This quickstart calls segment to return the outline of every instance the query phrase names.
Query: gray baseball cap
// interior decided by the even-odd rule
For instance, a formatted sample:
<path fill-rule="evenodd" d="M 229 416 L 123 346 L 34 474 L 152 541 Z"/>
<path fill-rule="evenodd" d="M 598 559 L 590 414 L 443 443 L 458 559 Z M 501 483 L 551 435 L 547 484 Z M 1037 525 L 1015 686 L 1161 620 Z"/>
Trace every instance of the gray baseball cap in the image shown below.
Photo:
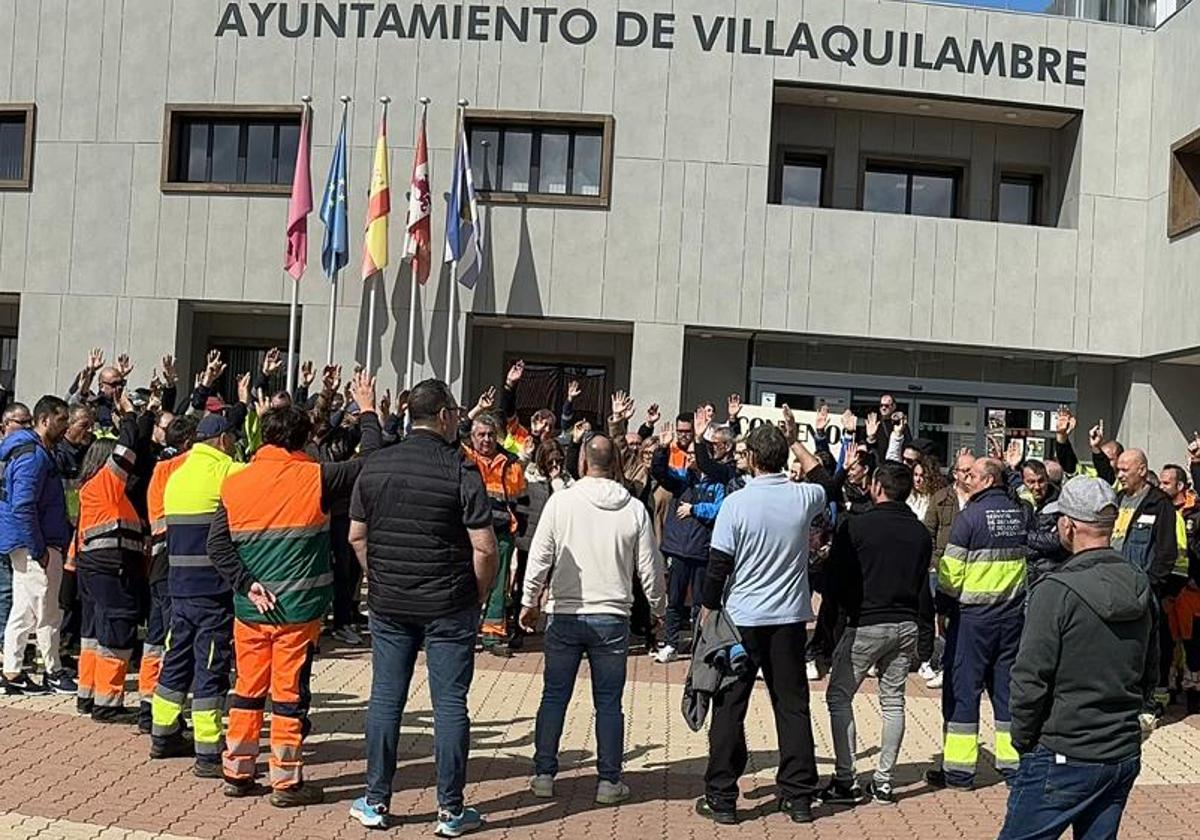
<path fill-rule="evenodd" d="M 1106 482 L 1098 478 L 1089 476 L 1076 476 L 1065 483 L 1058 499 L 1043 509 L 1043 513 L 1052 514 L 1060 514 L 1079 522 L 1091 523 L 1108 522 L 1114 520 L 1118 511 L 1118 502 L 1113 488 Z"/>

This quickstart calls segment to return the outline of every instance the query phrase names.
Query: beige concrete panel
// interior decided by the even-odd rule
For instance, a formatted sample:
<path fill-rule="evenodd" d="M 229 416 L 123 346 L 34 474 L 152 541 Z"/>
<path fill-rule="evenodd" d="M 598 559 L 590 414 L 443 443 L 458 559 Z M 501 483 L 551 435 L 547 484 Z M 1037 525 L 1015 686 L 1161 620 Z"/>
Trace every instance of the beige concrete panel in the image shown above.
<path fill-rule="evenodd" d="M 38 125 L 39 139 L 52 140 L 62 139 L 62 113 L 64 92 L 67 27 L 67 0 L 43 0 L 38 4 L 40 16 L 36 31 L 37 54 L 36 59 L 37 66 L 33 97 L 38 104 Z M 33 30 L 24 30 L 32 35 Z"/>
<path fill-rule="evenodd" d="M 1065 53 L 1068 48 L 1069 40 L 1069 23 L 1068 19 L 1050 16 L 1046 19 L 1046 45 L 1059 49 L 1063 54 L 1064 64 L 1066 59 Z M 1067 84 L 1057 83 L 1047 78 L 1043 83 L 1043 101 L 1049 105 L 1060 105 L 1065 104 Z M 1062 74 L 1060 67 L 1060 79 Z"/>
<path fill-rule="evenodd" d="M 14 391 L 28 402 L 45 393 L 61 393 L 59 385 L 60 351 L 64 335 L 81 336 L 78 331 L 65 329 L 62 310 L 63 297 L 58 294 L 25 293 L 21 295 L 18 332 L 21 348 L 36 348 L 36 351 L 18 352 Z M 76 346 L 69 348 L 68 357 L 73 359 L 84 344 L 81 339 Z M 83 324 L 70 326 L 91 329 L 91 318 L 85 318 Z M 67 380 L 77 369 L 64 375 Z M 71 360 L 66 366 L 76 365 Z"/>
<path fill-rule="evenodd" d="M 1115 169 L 1114 192 L 1118 195 L 1142 199 L 1149 195 L 1150 172 L 1149 168 L 1152 115 L 1152 96 L 1154 77 L 1154 48 L 1151 32 L 1129 29 L 1121 32 L 1118 102 L 1119 115 L 1116 138 L 1116 152 L 1118 164 Z"/>
<path fill-rule="evenodd" d="M 97 105 L 101 75 L 101 53 L 103 41 L 103 22 L 104 8 L 103 3 L 72 1 L 67 8 L 65 43 L 62 76 L 62 107 L 60 137 L 65 140 L 89 141 L 97 139 L 98 112 Z"/>
<path fill-rule="evenodd" d="M 1011 43 L 1022 43 L 1034 49 L 1034 74 L 1028 79 L 1016 79 L 1008 75 L 1002 78 L 996 73 L 989 75 L 984 83 L 984 93 L 986 97 L 1012 101 L 1041 103 L 1045 95 L 1045 84 L 1038 81 L 1036 74 L 1036 54 L 1038 46 L 1047 44 L 1047 16 L 1018 14 L 990 16 L 988 23 L 988 42 L 999 41 L 1005 43 L 1005 56 L 1011 72 Z"/>
<path fill-rule="evenodd" d="M 172 351 L 176 344 L 178 325 L 178 304 L 176 300 L 141 297 L 120 298 L 119 319 L 120 326 L 116 335 L 116 349 L 121 352 L 127 352 L 135 366 L 133 381 L 137 383 L 148 383 L 154 369 L 161 371 L 160 360 L 163 355 Z M 181 390 L 189 386 L 180 383 Z"/>
<path fill-rule="evenodd" d="M 37 76 L 38 50 L 38 41 L 36 34 L 40 27 L 40 6 L 26 1 L 16 4 L 13 28 L 14 33 L 22 33 L 22 37 L 11 37 L 11 59 L 10 98 L 14 101 L 32 101 L 36 99 L 35 85 Z"/>
<path fill-rule="evenodd" d="M 280 38 L 265 39 L 249 38 L 240 41 L 234 33 L 228 33 L 220 38 L 213 37 L 220 14 L 212 3 L 174 3 L 170 23 L 171 54 L 167 90 L 167 101 L 180 103 L 205 102 L 214 100 L 218 53 L 229 68 L 231 78 L 236 71 L 237 52 L 245 48 L 242 53 L 250 62 L 242 75 L 279 78 L 285 75 L 280 70 L 291 67 L 292 60 L 265 62 L 265 52 L 277 49 L 266 44 L 284 41 Z M 253 17 L 249 10 L 244 8 L 250 32 L 255 31 Z M 288 101 L 284 98 L 258 100 L 271 103 Z M 242 98 L 243 102 L 256 100 Z M 269 67 L 273 72 L 263 72 Z"/>
<path fill-rule="evenodd" d="M 229 196 L 214 197 L 207 207 L 207 248 L 204 260 L 204 298 L 212 300 L 241 300 L 246 290 L 244 281 L 247 270 L 246 262 L 248 249 L 247 225 L 248 199 Z M 259 248 L 267 243 L 255 243 Z"/>
<path fill-rule="evenodd" d="M 0 0 L 0 66 L 8 67 L 13 60 L 14 44 L 14 35 L 16 31 L 16 20 L 17 0 Z M 16 101 L 12 95 L 13 81 L 13 72 L 6 72 L 0 75 L 0 101 Z"/>
<path fill-rule="evenodd" d="M 905 3 L 905 30 L 909 32 L 908 55 L 905 67 L 898 69 L 899 87 L 909 90 L 922 90 L 925 86 L 925 75 L 928 71 L 920 70 L 913 67 L 913 56 L 914 44 L 913 33 L 927 31 L 927 26 L 929 6 L 923 3 Z"/>
<path fill-rule="evenodd" d="M 740 288 L 745 235 L 744 231 L 747 167 L 737 165 L 708 165 L 706 175 L 705 206 L 699 298 L 698 321 L 705 324 L 733 326 L 737 324 L 737 310 L 731 307 L 731 290 Z"/>
<path fill-rule="evenodd" d="M 184 297 L 185 260 L 187 251 L 187 235 L 189 219 L 189 199 L 182 196 L 162 196 L 159 205 L 157 236 L 155 243 L 156 260 L 155 289 L 157 295 L 165 297 Z"/>
<path fill-rule="evenodd" d="M 118 140 L 157 143 L 161 141 L 163 108 L 169 64 L 171 4 L 141 0 L 135 8 L 126 3 L 122 34 L 122 48 L 120 53 L 118 106 L 116 136 Z"/>
<path fill-rule="evenodd" d="M 730 91 L 727 84 L 713 84 L 713 78 L 727 79 L 732 65 L 731 57 L 723 52 L 702 53 L 699 46 L 683 41 L 671 55 L 671 73 L 666 120 L 666 155 L 669 160 L 724 162 L 727 158 Z M 697 107 L 697 103 L 704 103 L 704 107 Z"/>
<path fill-rule="evenodd" d="M 843 78 L 843 73 L 851 69 L 838 62 L 830 60 L 821 49 L 821 36 L 827 28 L 844 23 L 848 20 L 855 21 L 860 20 L 853 10 L 847 11 L 845 0 L 803 0 L 803 15 L 796 14 L 794 8 L 780 4 L 782 20 L 802 20 L 809 23 L 819 58 L 813 59 L 808 53 L 800 53 L 798 78 L 806 82 L 825 82 L 840 83 Z M 841 38 L 834 43 L 843 43 Z"/>
<path fill-rule="evenodd" d="M 1034 316 L 1037 309 L 1037 289 L 1039 277 L 1038 254 L 1039 229 L 1033 226 L 1004 224 L 997 224 L 997 251 L 1005 257 L 997 261 L 995 304 L 993 311 L 993 334 L 997 342 L 1004 346 L 1027 347 L 1039 346 L 1034 343 L 1035 330 Z"/>
<path fill-rule="evenodd" d="M 499 107 L 503 109 L 534 110 L 540 107 L 540 92 L 545 64 L 543 60 L 544 47 L 531 38 L 530 42 L 510 49 L 502 49 L 499 69 Z"/>
<path fill-rule="evenodd" d="M 965 10 L 965 36 L 962 45 L 969 49 L 972 42 L 977 39 L 986 44 L 989 40 L 988 29 L 992 15 L 986 10 L 980 9 Z M 987 77 L 980 73 L 964 74 L 962 93 L 966 96 L 980 98 L 984 96 Z M 970 57 L 964 55 L 964 60 Z"/>
<path fill-rule="evenodd" d="M 737 322 L 744 326 L 755 327 L 761 324 L 761 302 L 764 277 L 768 178 L 770 173 L 766 167 L 752 167 L 747 170 L 746 213 L 744 219 L 745 243 L 742 258 L 742 279 L 739 298 L 739 310 Z"/>
<path fill-rule="evenodd" d="M 0 290 L 9 291 L 19 291 L 24 288 L 27 262 L 27 241 L 31 208 L 31 196 L 27 193 L 12 193 L 0 195 Z"/>
<path fill-rule="evenodd" d="M 1090 195 L 1081 196 L 1080 204 L 1077 247 L 1076 252 L 1075 317 L 1074 347 L 1089 347 L 1089 314 L 1092 306 L 1093 234 L 1095 218 L 1095 199 Z"/>
<path fill-rule="evenodd" d="M 613 112 L 615 119 L 615 148 L 620 155 L 660 159 L 664 156 L 667 125 L 668 88 L 671 75 L 671 51 L 648 49 L 650 34 L 645 45 L 633 48 L 622 48 L 616 51 L 616 73 Z M 687 30 L 681 29 L 681 34 L 688 35 Z"/>
<path fill-rule="evenodd" d="M 555 210 L 553 233 L 553 276 L 548 313 L 559 316 L 592 317 L 601 310 L 604 275 L 604 244 L 608 221 L 604 213 L 582 213 L 570 210 Z"/>
<path fill-rule="evenodd" d="M 458 90 L 457 53 L 451 51 L 453 47 L 434 42 L 425 42 L 420 45 L 421 65 L 418 70 L 417 87 L 421 95 L 431 97 L 427 134 L 432 155 L 433 148 L 454 150 L 457 119 L 456 104 L 460 96 Z M 441 189 L 448 189 L 450 172 L 449 168 L 443 168 L 446 186 Z M 452 155 L 447 155 L 447 166 L 452 159 Z M 494 75 L 499 78 L 498 68 Z"/>
<path fill-rule="evenodd" d="M 707 220 L 704 213 L 704 205 L 707 188 L 708 167 L 700 163 L 686 163 L 683 188 L 684 194 L 681 223 L 678 308 L 677 319 L 684 323 L 694 323 L 699 316 L 699 287 L 703 261 L 704 226 Z"/>
<path fill-rule="evenodd" d="M 625 320 L 650 321 L 655 319 L 655 289 L 658 282 L 658 239 L 654 234 L 659 222 L 659 202 L 663 185 L 663 163 L 627 159 L 621 161 L 623 177 L 615 183 L 607 231 L 603 312 L 604 317 Z M 728 308 L 729 294 L 724 298 Z M 740 250 L 733 256 L 740 258 Z"/>
<path fill-rule="evenodd" d="M 950 338 L 975 344 L 991 342 L 996 338 L 992 328 L 991 313 L 997 297 L 997 283 L 996 278 L 998 246 L 997 225 L 973 222 L 959 222 L 955 255 L 956 272 L 953 303 L 954 313 L 950 328 Z"/>
<path fill-rule="evenodd" d="M 596 17 L 598 25 L 598 36 L 582 48 L 583 71 L 583 110 L 588 112 L 612 113 L 614 109 L 614 88 L 613 81 L 616 70 L 616 53 L 615 40 L 612 34 L 617 6 L 616 0 L 589 0 L 586 7 Z M 575 22 L 572 26 L 581 27 L 581 22 Z M 560 6 L 560 14 L 566 8 Z M 724 113 L 722 108 L 718 113 Z"/>
<path fill-rule="evenodd" d="M 243 252 L 240 256 L 242 291 L 244 299 L 265 302 L 290 302 L 290 276 L 285 274 L 282 269 L 285 243 L 284 234 L 287 215 L 287 199 L 282 197 L 247 199 L 244 220 L 245 229 Z M 324 286 L 320 262 L 320 247 L 323 228 L 315 213 L 309 219 L 309 262 L 304 276 L 301 285 Z M 238 276 L 237 266 L 231 266 L 230 277 Z M 230 207 L 229 221 L 236 221 L 236 215 Z"/>
<path fill-rule="evenodd" d="M 857 24 L 869 19 L 869 28 L 873 30 L 873 38 L 870 45 L 872 55 L 879 57 L 885 54 L 884 32 L 890 30 L 898 33 L 905 29 L 906 9 L 905 4 L 884 3 L 872 4 L 868 7 L 863 3 L 852 2 L 847 4 L 846 13 L 852 27 L 857 28 Z M 854 68 L 846 67 L 843 71 L 843 82 L 854 86 L 887 88 L 895 85 L 899 77 L 895 63 L 899 54 L 898 35 L 892 38 L 891 62 L 881 65 L 874 65 L 865 60 L 866 45 L 860 40 L 859 57 Z"/>
<path fill-rule="evenodd" d="M 206 296 L 208 236 L 210 220 L 209 206 L 213 200 L 206 197 L 190 197 L 186 200 L 188 205 L 183 266 L 183 287 L 185 296 L 192 299 L 202 299 Z"/>
<path fill-rule="evenodd" d="M 36 171 L 37 188 L 32 194 L 30 210 L 26 288 L 32 291 L 59 291 L 66 288 L 68 275 L 71 269 L 72 237 L 72 222 L 75 210 L 77 174 L 76 158 L 78 146 L 71 144 L 39 142 L 37 150 Z"/>
<path fill-rule="evenodd" d="M 58 367 L 56 381 L 61 394 L 86 361 L 87 348 L 98 347 L 104 348 L 107 359 L 112 360 L 120 353 L 125 352 L 125 337 L 117 334 L 118 296 L 69 294 L 62 297 L 60 331 L 53 342 L 58 346 Z M 164 350 L 170 345 L 163 344 Z"/>
<path fill-rule="evenodd" d="M 681 242 L 684 220 L 683 209 L 684 181 L 686 165 L 679 162 L 664 161 L 661 197 L 658 204 L 659 218 L 657 229 L 658 248 L 657 253 L 657 282 L 654 288 L 655 302 L 655 320 L 662 322 L 671 322 L 677 319 L 680 280 L 679 275 L 681 260 Z"/>
<path fill-rule="evenodd" d="M 510 38 L 504 42 L 484 42 L 478 45 L 478 62 L 476 70 L 475 91 L 475 102 L 478 107 L 489 108 L 499 108 L 499 99 L 500 67 L 504 48 L 516 49 L 520 46 Z"/>
<path fill-rule="evenodd" d="M 728 155 L 728 161 L 761 165 L 768 164 L 770 153 L 771 116 L 773 95 L 773 62 L 763 55 L 741 55 L 733 57 L 731 83 Z M 775 0 L 743 0 L 737 3 L 737 16 L 751 18 L 757 24 L 755 44 L 761 45 L 765 34 L 763 22 L 774 17 Z M 785 47 L 788 35 L 776 34 L 775 42 L 784 41 L 781 47 Z M 781 29 L 789 29 L 788 24 L 780 24 Z"/>
<path fill-rule="evenodd" d="M 1119 79 L 1117 62 L 1096 60 L 1093 56 L 1117 56 L 1120 48 L 1121 36 L 1119 27 L 1096 27 L 1090 31 L 1088 47 L 1089 59 L 1086 90 L 1086 104 L 1082 131 L 1081 192 L 1102 195 L 1114 195 L 1117 160 L 1117 124 L 1119 112 Z"/>
<path fill-rule="evenodd" d="M 764 329 L 782 329 L 788 326 L 789 288 L 789 276 L 791 268 L 791 245 L 793 221 L 797 216 L 803 218 L 811 233 L 811 217 L 815 211 L 769 204 L 766 209 L 764 260 L 759 322 Z M 801 307 L 806 308 L 806 301 L 800 301 Z"/>
<path fill-rule="evenodd" d="M 159 217 L 161 198 L 157 188 L 160 172 L 160 149 L 148 144 L 132 145 L 131 189 L 129 195 L 129 225 L 125 232 L 127 257 L 124 278 L 123 293 L 127 295 L 154 296 L 156 283 Z"/>
<path fill-rule="evenodd" d="M 916 241 L 917 219 L 913 217 L 873 213 L 875 219 L 873 243 L 871 249 L 872 260 L 867 315 L 867 325 L 872 335 L 906 337 L 910 327 L 915 296 L 914 257 Z M 835 297 L 834 284 L 825 287 Z"/>
<path fill-rule="evenodd" d="M 378 78 L 377 57 L 381 49 L 380 43 L 373 40 L 356 40 L 349 42 L 355 45 L 352 78 L 346 77 L 342 87 L 347 87 L 354 100 L 350 113 L 350 142 L 352 146 L 372 150 L 378 134 L 381 108 L 378 98 L 383 92 L 377 86 Z M 361 157 L 356 152 L 350 174 L 356 179 L 351 182 L 351 196 L 366 194 L 370 179 L 371 156 Z M 361 160 L 366 161 L 365 168 L 354 169 L 353 164 Z M 453 66 L 457 68 L 459 57 L 456 43 Z M 357 190 L 354 184 L 363 184 Z"/>
<path fill-rule="evenodd" d="M 640 408 L 656 402 L 664 419 L 672 417 L 679 412 L 684 354 L 684 327 L 680 324 L 663 324 L 640 322 L 634 324 L 632 354 L 630 372 L 630 392 L 635 395 Z"/>
<path fill-rule="evenodd" d="M 1140 323 L 1143 307 L 1143 298 L 1129 282 L 1129 277 L 1141 277 L 1145 261 L 1144 206 L 1141 202 L 1097 196 L 1095 214 L 1091 320 L 1089 337 L 1092 345 L 1108 347 L 1117 353 L 1136 354 L 1140 351 L 1141 331 L 1136 325 Z"/>
<path fill-rule="evenodd" d="M 1040 227 L 1037 231 L 1037 269 L 1033 345 L 1045 349 L 1065 349 L 1073 346 L 1075 310 L 1076 264 L 1078 233 L 1074 231 Z"/>
<path fill-rule="evenodd" d="M 1092 51 L 1089 42 L 1089 34 L 1096 26 L 1087 22 L 1078 20 L 1070 20 L 1068 26 L 1067 49 L 1088 52 L 1089 61 L 1085 75 L 1086 84 L 1082 86 L 1072 85 L 1064 85 L 1063 91 L 1065 104 L 1072 107 L 1082 108 L 1086 98 L 1088 85 L 1090 85 L 1091 68 L 1096 60 L 1097 53 Z"/>
<path fill-rule="evenodd" d="M 119 75 L 123 38 L 124 18 L 121 0 L 104 0 L 103 6 L 101 63 L 98 83 L 97 114 L 97 139 L 101 141 L 115 140 L 116 124 L 119 96 Z"/>
<path fill-rule="evenodd" d="M 813 290 L 820 290 L 820 294 L 810 295 L 809 327 L 839 335 L 860 335 L 862 324 L 860 306 L 846 307 L 845 300 L 864 301 L 868 299 L 871 287 L 872 260 L 871 251 L 877 214 L 848 211 L 829 210 L 814 213 L 812 266 L 810 283 Z"/>
<path fill-rule="evenodd" d="M 582 111 L 585 49 L 555 37 L 543 46 L 539 70 L 540 74 L 539 108 L 552 111 Z M 609 21 L 599 20 L 600 33 L 608 32 L 612 25 Z M 528 51 L 527 47 L 510 42 L 514 52 L 521 50 Z M 618 65 L 614 69 L 619 78 L 621 71 Z M 596 38 L 608 40 L 604 34 L 598 34 Z M 665 73 L 655 74 L 661 82 Z M 613 109 L 618 104 L 614 100 Z M 632 152 L 623 151 L 626 155 Z"/>
<path fill-rule="evenodd" d="M 915 230 L 912 257 L 912 298 L 909 322 L 909 333 L 913 338 L 928 339 L 933 337 L 934 282 L 936 266 L 938 221 L 930 218 L 914 217 Z"/>
<path fill-rule="evenodd" d="M 961 47 L 970 43 L 968 36 L 969 20 L 967 12 L 960 8 L 932 4 L 928 6 L 924 31 L 923 58 L 930 63 L 935 63 L 944 40 L 948 36 L 953 36 Z M 923 75 L 923 89 L 934 92 L 951 95 L 962 95 L 965 91 L 967 74 L 958 72 L 951 64 L 939 70 L 925 71 Z M 969 56 L 965 54 L 961 57 L 965 63 Z"/>
<path fill-rule="evenodd" d="M 960 224 L 950 220 L 934 220 L 935 231 L 932 320 L 932 334 L 935 339 L 948 340 L 953 330 L 953 322 L 955 318 L 955 307 L 956 259 Z"/>
<path fill-rule="evenodd" d="M 69 267 L 70 277 L 69 288 L 73 293 L 92 294 L 121 294 L 127 263 L 127 232 L 129 228 L 133 146 L 126 144 L 79 144 L 76 164 L 78 173 L 85 173 L 90 188 L 76 191 Z"/>

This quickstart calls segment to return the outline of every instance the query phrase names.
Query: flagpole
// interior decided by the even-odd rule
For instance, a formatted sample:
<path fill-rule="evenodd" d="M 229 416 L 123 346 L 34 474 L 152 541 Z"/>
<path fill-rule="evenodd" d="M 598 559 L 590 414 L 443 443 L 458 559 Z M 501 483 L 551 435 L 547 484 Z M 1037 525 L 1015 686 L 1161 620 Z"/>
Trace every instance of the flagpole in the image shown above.
<path fill-rule="evenodd" d="M 334 362 L 334 343 L 336 319 L 337 295 L 337 287 L 341 271 L 339 267 L 334 273 L 330 287 L 330 294 L 326 364 L 331 366 Z M 345 126 L 348 108 L 351 99 L 350 95 L 342 95 L 339 100 L 343 103 L 343 124 Z M 346 153 L 347 159 L 345 163 L 348 176 L 349 162 L 349 149 L 347 146 Z"/>
<path fill-rule="evenodd" d="M 452 381 L 452 362 L 454 346 L 457 340 L 457 333 L 455 321 L 457 308 L 458 260 L 454 259 L 451 264 L 450 283 L 450 292 L 448 314 L 446 359 L 446 382 L 448 387 Z M 467 99 L 458 99 L 458 119 L 456 125 L 455 148 L 462 138 L 462 129 L 465 109 L 469 103 Z"/>
<path fill-rule="evenodd" d="M 383 272 L 377 272 L 367 281 L 370 283 L 368 309 L 367 339 L 365 368 L 369 375 L 373 371 L 373 340 L 375 329 L 375 311 L 378 285 L 381 279 L 380 274 Z M 382 125 L 386 125 L 388 106 L 391 100 L 389 96 L 380 96 L 379 101 L 382 105 Z"/>
<path fill-rule="evenodd" d="M 290 273 L 285 272 L 291 281 L 291 296 L 289 314 L 288 353 L 286 384 L 286 389 L 289 396 L 295 393 L 295 388 L 297 372 L 296 356 L 298 338 L 297 334 L 299 302 L 299 280 L 291 277 Z M 302 121 L 302 130 L 311 133 L 311 108 L 312 98 L 309 94 L 301 97 L 304 109 Z"/>
<path fill-rule="evenodd" d="M 413 370 L 415 350 L 415 339 L 416 311 L 418 303 L 418 277 L 412 261 L 410 261 L 411 276 L 410 291 L 410 308 L 405 377 L 404 386 L 406 390 L 411 390 L 413 383 Z M 421 125 L 424 127 L 428 106 L 431 101 L 429 97 L 422 96 L 418 98 L 421 105 Z"/>

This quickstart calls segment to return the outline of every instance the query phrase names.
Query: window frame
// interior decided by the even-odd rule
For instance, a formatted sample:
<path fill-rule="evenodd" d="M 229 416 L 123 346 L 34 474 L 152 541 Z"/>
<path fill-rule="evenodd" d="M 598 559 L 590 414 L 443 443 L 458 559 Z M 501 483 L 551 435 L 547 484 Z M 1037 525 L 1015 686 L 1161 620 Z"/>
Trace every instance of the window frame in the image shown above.
<path fill-rule="evenodd" d="M 22 165 L 22 177 L 18 179 L 0 179 L 0 192 L 32 191 L 34 149 L 35 145 L 36 119 L 36 105 L 32 103 L 14 103 L 12 104 L 0 104 L 0 116 L 17 116 L 23 118 L 25 126 Z"/>
<path fill-rule="evenodd" d="M 177 170 L 179 159 L 178 131 L 185 120 L 235 120 L 250 121 L 255 117 L 279 121 L 285 117 L 295 117 L 299 124 L 303 115 L 303 105 L 261 105 L 189 104 L 167 103 L 164 112 L 160 188 L 163 193 L 258 196 L 291 196 L 292 184 L 268 184 L 191 182 L 175 180 L 171 177 Z"/>
<path fill-rule="evenodd" d="M 1200 228 L 1200 127 L 1172 144 L 1169 159 L 1168 195 L 1167 207 L 1167 238 L 1172 239 Z"/>
<path fill-rule="evenodd" d="M 787 205 L 782 202 L 782 196 L 784 169 L 790 162 L 809 163 L 819 164 L 821 171 L 821 182 L 819 203 L 816 207 L 827 208 L 832 207 L 832 182 L 833 150 L 827 148 L 790 145 L 777 145 L 776 149 L 774 170 L 771 186 L 771 204 L 788 207 L 807 207 L 803 205 Z"/>
<path fill-rule="evenodd" d="M 860 157 L 856 209 L 860 211 L 883 213 L 887 211 L 870 210 L 864 207 L 866 189 L 865 184 L 868 171 L 908 175 L 908 187 L 906 191 L 906 211 L 900 215 L 911 218 L 954 219 L 966 219 L 964 208 L 968 205 L 967 196 L 969 180 L 969 162 L 956 160 L 913 157 L 895 157 L 866 154 Z M 919 215 L 911 213 L 912 197 L 911 180 L 914 175 L 940 177 L 951 176 L 953 182 L 952 215 L 947 217 Z"/>
<path fill-rule="evenodd" d="M 991 220 L 998 223 L 1015 224 L 1024 224 L 1028 226 L 1046 226 L 1045 216 L 1046 204 L 1045 195 L 1049 178 L 1049 172 L 1042 168 L 1017 165 L 997 165 L 993 183 Z M 1000 187 L 1005 181 L 1033 183 L 1035 188 L 1034 196 L 1033 221 L 1025 223 L 1000 222 L 999 216 L 1000 206 Z"/>
<path fill-rule="evenodd" d="M 474 185 L 479 202 L 496 205 L 519 205 L 575 208 L 610 209 L 615 119 L 612 115 L 584 113 L 482 109 L 467 108 L 464 113 L 464 132 L 469 136 L 472 127 L 487 127 L 542 130 L 573 129 L 601 130 L 601 168 L 599 181 L 600 193 L 594 196 L 494 190 L 482 190 L 479 184 Z"/>

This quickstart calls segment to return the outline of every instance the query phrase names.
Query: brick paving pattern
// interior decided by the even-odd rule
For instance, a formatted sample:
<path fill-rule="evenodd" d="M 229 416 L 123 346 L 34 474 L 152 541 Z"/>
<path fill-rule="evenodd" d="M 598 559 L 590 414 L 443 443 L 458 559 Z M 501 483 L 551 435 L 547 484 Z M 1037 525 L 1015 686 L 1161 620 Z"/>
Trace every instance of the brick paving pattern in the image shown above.
<path fill-rule="evenodd" d="M 908 727 L 896 779 L 902 801 L 896 807 L 821 808 L 812 827 L 797 827 L 773 810 L 774 729 L 765 690 L 755 693 L 747 725 L 751 761 L 742 788 L 742 825 L 720 829 L 692 814 L 693 801 L 702 791 L 707 736 L 689 731 L 679 712 L 686 662 L 660 666 L 643 655 L 632 659 L 626 694 L 626 778 L 633 791 L 632 801 L 615 808 L 594 805 L 594 741 L 589 684 L 584 667 L 564 732 L 562 770 L 553 801 L 535 799 L 526 787 L 531 768 L 533 725 L 541 689 L 541 655 L 530 650 L 506 661 L 480 655 L 471 698 L 473 729 L 467 798 L 485 813 L 489 825 L 479 836 L 498 838 L 711 838 L 716 830 L 723 836 L 844 838 L 851 837 L 969 840 L 996 836 L 1005 808 L 1005 789 L 990 770 L 981 775 L 982 789 L 969 793 L 931 791 L 920 782 L 941 737 L 938 695 L 913 678 L 909 691 Z M 325 804 L 286 812 L 272 808 L 265 798 L 225 799 L 216 781 L 193 778 L 188 759 L 151 762 L 147 739 L 131 727 L 100 726 L 75 714 L 73 697 L 0 698 L 0 838 L 61 838 L 65 840 L 137 840 L 195 838 L 231 840 L 361 838 L 379 835 L 348 821 L 348 806 L 363 788 L 362 724 L 370 678 L 369 652 L 329 648 L 313 669 L 313 734 L 306 748 L 306 777 L 326 790 Z M 1145 749 L 1142 770 L 1123 824 L 1123 838 L 1193 838 L 1200 823 L 1200 719 L 1174 720 L 1154 734 Z M 431 710 L 422 660 L 419 664 L 402 732 L 391 833 L 405 837 L 431 834 L 435 813 Z M 872 770 L 880 723 L 871 680 L 855 700 L 860 736 L 859 774 Z M 822 778 L 833 768 L 823 682 L 813 686 L 814 728 Z M 984 755 L 992 733 L 984 721 Z"/>

